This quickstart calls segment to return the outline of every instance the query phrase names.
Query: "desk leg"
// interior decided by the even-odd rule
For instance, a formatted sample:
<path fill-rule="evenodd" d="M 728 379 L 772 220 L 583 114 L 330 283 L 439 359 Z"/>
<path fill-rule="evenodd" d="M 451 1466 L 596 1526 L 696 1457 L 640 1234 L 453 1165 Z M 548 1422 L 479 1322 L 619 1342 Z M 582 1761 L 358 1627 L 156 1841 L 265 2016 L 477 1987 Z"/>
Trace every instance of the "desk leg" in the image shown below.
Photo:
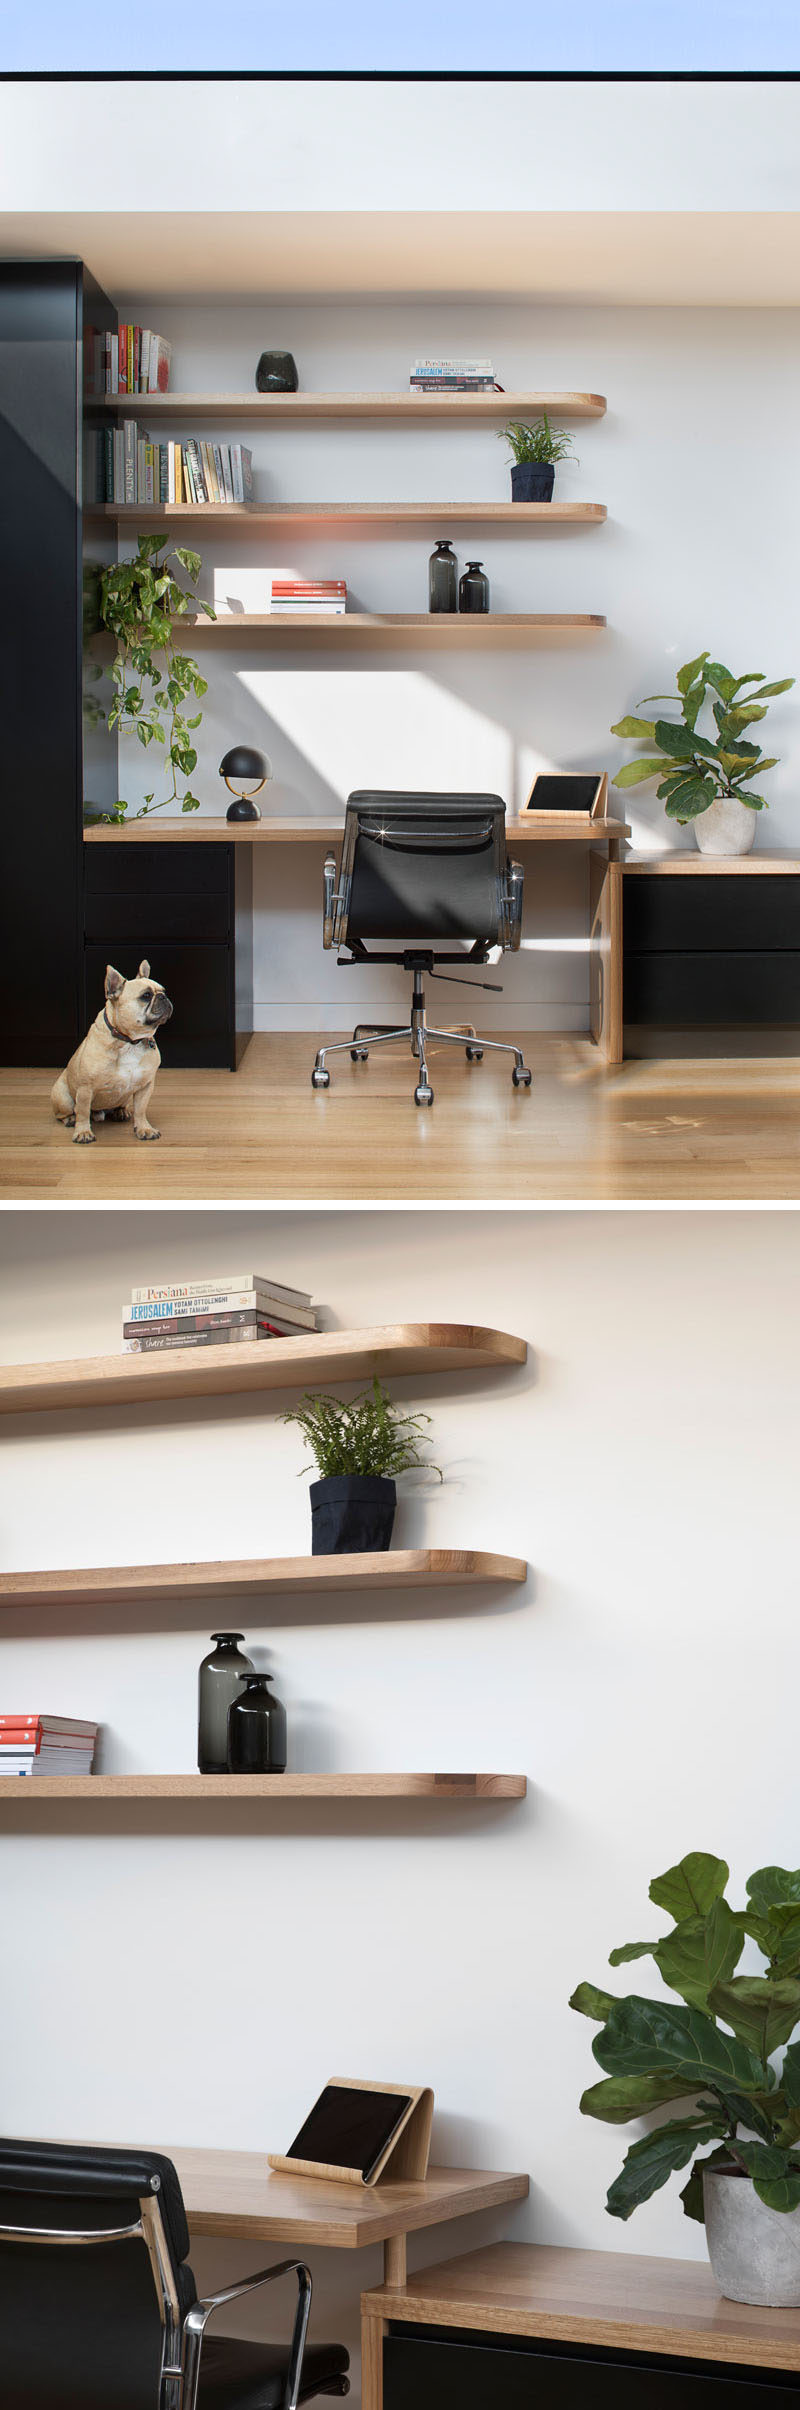
<path fill-rule="evenodd" d="M 617 860 L 608 860 L 598 850 L 589 853 L 590 983 L 590 1031 L 608 1067 L 617 1066 L 623 1059 L 622 946 L 622 867 Z"/>
<path fill-rule="evenodd" d="M 384 2284 L 394 2286 L 405 2286 L 407 2279 L 407 2238 L 405 2233 L 386 2238 L 384 2245 Z"/>
<path fill-rule="evenodd" d="M 361 2394 L 362 2410 L 382 2410 L 383 2396 L 383 2343 L 386 2323 L 383 2318 L 370 2313 L 362 2306 L 361 2333 Z"/>

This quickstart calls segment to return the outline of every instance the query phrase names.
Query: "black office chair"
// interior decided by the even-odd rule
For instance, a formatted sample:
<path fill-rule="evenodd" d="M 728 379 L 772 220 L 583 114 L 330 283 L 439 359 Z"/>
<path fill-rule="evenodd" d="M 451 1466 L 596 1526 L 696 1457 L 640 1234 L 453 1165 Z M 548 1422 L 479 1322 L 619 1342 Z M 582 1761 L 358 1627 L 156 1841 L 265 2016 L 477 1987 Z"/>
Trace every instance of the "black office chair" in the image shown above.
<path fill-rule="evenodd" d="M 529 1088 L 532 1076 L 518 1047 L 479 1037 L 471 1025 L 463 1032 L 433 1028 L 425 1019 L 424 977 L 454 977 L 436 966 L 466 962 L 485 964 L 491 948 L 518 951 L 521 933 L 523 869 L 505 855 L 505 806 L 498 796 L 358 791 L 348 797 L 340 866 L 331 855 L 324 864 L 323 945 L 349 948 L 339 959 L 341 967 L 363 962 L 399 964 L 414 975 L 410 1023 L 401 1028 L 359 1022 L 351 1040 L 323 1045 L 317 1054 L 311 1082 L 316 1089 L 330 1086 L 327 1055 L 348 1049 L 354 1061 L 366 1061 L 372 1045 L 408 1041 L 420 1070 L 414 1093 L 417 1106 L 433 1104 L 427 1059 L 428 1041 L 465 1048 L 467 1062 L 479 1062 L 486 1050 L 513 1054 L 513 1086 Z M 399 949 L 369 952 L 366 940 L 403 941 Z M 464 980 L 463 984 L 500 989 L 499 983 Z"/>
<path fill-rule="evenodd" d="M 341 2345 L 305 2346 L 311 2297 L 311 2275 L 301 2262 L 289 2259 L 199 2302 L 188 2258 L 189 2236 L 180 2184 L 171 2161 L 152 2152 L 0 2141 L 0 2396 L 4 2410 L 291 2410 L 320 2393 L 347 2395 L 349 2358 Z M 298 2303 L 290 2347 L 205 2336 L 215 2310 L 262 2285 L 293 2273 L 298 2283 Z"/>

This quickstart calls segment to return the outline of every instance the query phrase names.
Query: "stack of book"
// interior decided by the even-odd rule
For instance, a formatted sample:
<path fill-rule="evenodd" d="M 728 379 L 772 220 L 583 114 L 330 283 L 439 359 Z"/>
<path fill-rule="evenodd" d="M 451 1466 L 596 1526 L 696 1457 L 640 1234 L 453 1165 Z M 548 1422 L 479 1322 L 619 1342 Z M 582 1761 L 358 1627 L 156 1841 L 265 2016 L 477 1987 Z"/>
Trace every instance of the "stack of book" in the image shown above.
<path fill-rule="evenodd" d="M 126 393 L 155 393 L 168 391 L 171 360 L 171 345 L 162 337 L 137 325 L 121 324 L 117 333 L 96 333 L 93 338 L 92 381 L 94 395 Z"/>
<path fill-rule="evenodd" d="M 271 610 L 273 614 L 341 615 L 345 613 L 347 604 L 347 586 L 344 580 L 303 581 L 289 578 L 273 578 L 271 585 Z"/>
<path fill-rule="evenodd" d="M 449 358 L 436 358 L 414 361 L 410 379 L 411 390 L 419 392 L 491 392 L 497 389 L 494 369 L 490 360 L 461 360 Z"/>
<path fill-rule="evenodd" d="M 98 1730 L 97 1724 L 72 1717 L 63 1718 L 46 1714 L 14 1715 L 0 1715 L 0 1776 L 78 1776 L 91 1774 Z"/>
<path fill-rule="evenodd" d="M 132 419 L 125 419 L 119 427 L 96 430 L 95 473 L 101 486 L 94 500 L 124 505 L 247 505 L 253 498 L 252 452 L 241 444 L 224 445 L 197 440 L 154 442 L 145 427 Z"/>
<path fill-rule="evenodd" d="M 262 1276 L 245 1273 L 204 1281 L 135 1289 L 123 1315 L 123 1352 L 144 1352 L 181 1347 L 197 1347 L 305 1335 L 317 1329 L 316 1315 L 308 1294 Z"/>

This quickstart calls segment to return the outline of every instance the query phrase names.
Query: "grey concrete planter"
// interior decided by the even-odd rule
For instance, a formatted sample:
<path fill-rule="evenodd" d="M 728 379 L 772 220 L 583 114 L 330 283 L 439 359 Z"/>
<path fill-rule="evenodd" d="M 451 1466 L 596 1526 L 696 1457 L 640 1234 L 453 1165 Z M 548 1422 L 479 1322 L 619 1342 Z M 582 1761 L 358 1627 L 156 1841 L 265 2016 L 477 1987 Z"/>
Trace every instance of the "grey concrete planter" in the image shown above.
<path fill-rule="evenodd" d="M 722 2295 L 733 2300 L 755 2305 L 800 2307 L 800 2209 L 786 2214 L 769 2209 L 759 2200 L 750 2177 L 712 2170 L 703 2176 L 706 2235 L 711 2266 Z"/>

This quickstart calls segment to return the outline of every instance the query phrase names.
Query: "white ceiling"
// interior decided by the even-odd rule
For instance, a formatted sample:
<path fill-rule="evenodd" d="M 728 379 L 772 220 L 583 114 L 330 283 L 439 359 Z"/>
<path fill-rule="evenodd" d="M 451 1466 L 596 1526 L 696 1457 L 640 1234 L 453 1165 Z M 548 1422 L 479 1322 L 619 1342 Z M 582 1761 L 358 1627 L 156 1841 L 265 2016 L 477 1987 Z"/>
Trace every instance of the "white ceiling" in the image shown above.
<path fill-rule="evenodd" d="M 79 255 L 118 304 L 149 294 L 155 299 L 258 299 L 269 293 L 328 299 L 344 294 L 515 297 L 601 304 L 796 306 L 800 303 L 800 212 L 491 213 L 337 212 L 248 213 L 213 210 L 189 213 L 0 213 L 0 249 L 8 257 Z"/>

